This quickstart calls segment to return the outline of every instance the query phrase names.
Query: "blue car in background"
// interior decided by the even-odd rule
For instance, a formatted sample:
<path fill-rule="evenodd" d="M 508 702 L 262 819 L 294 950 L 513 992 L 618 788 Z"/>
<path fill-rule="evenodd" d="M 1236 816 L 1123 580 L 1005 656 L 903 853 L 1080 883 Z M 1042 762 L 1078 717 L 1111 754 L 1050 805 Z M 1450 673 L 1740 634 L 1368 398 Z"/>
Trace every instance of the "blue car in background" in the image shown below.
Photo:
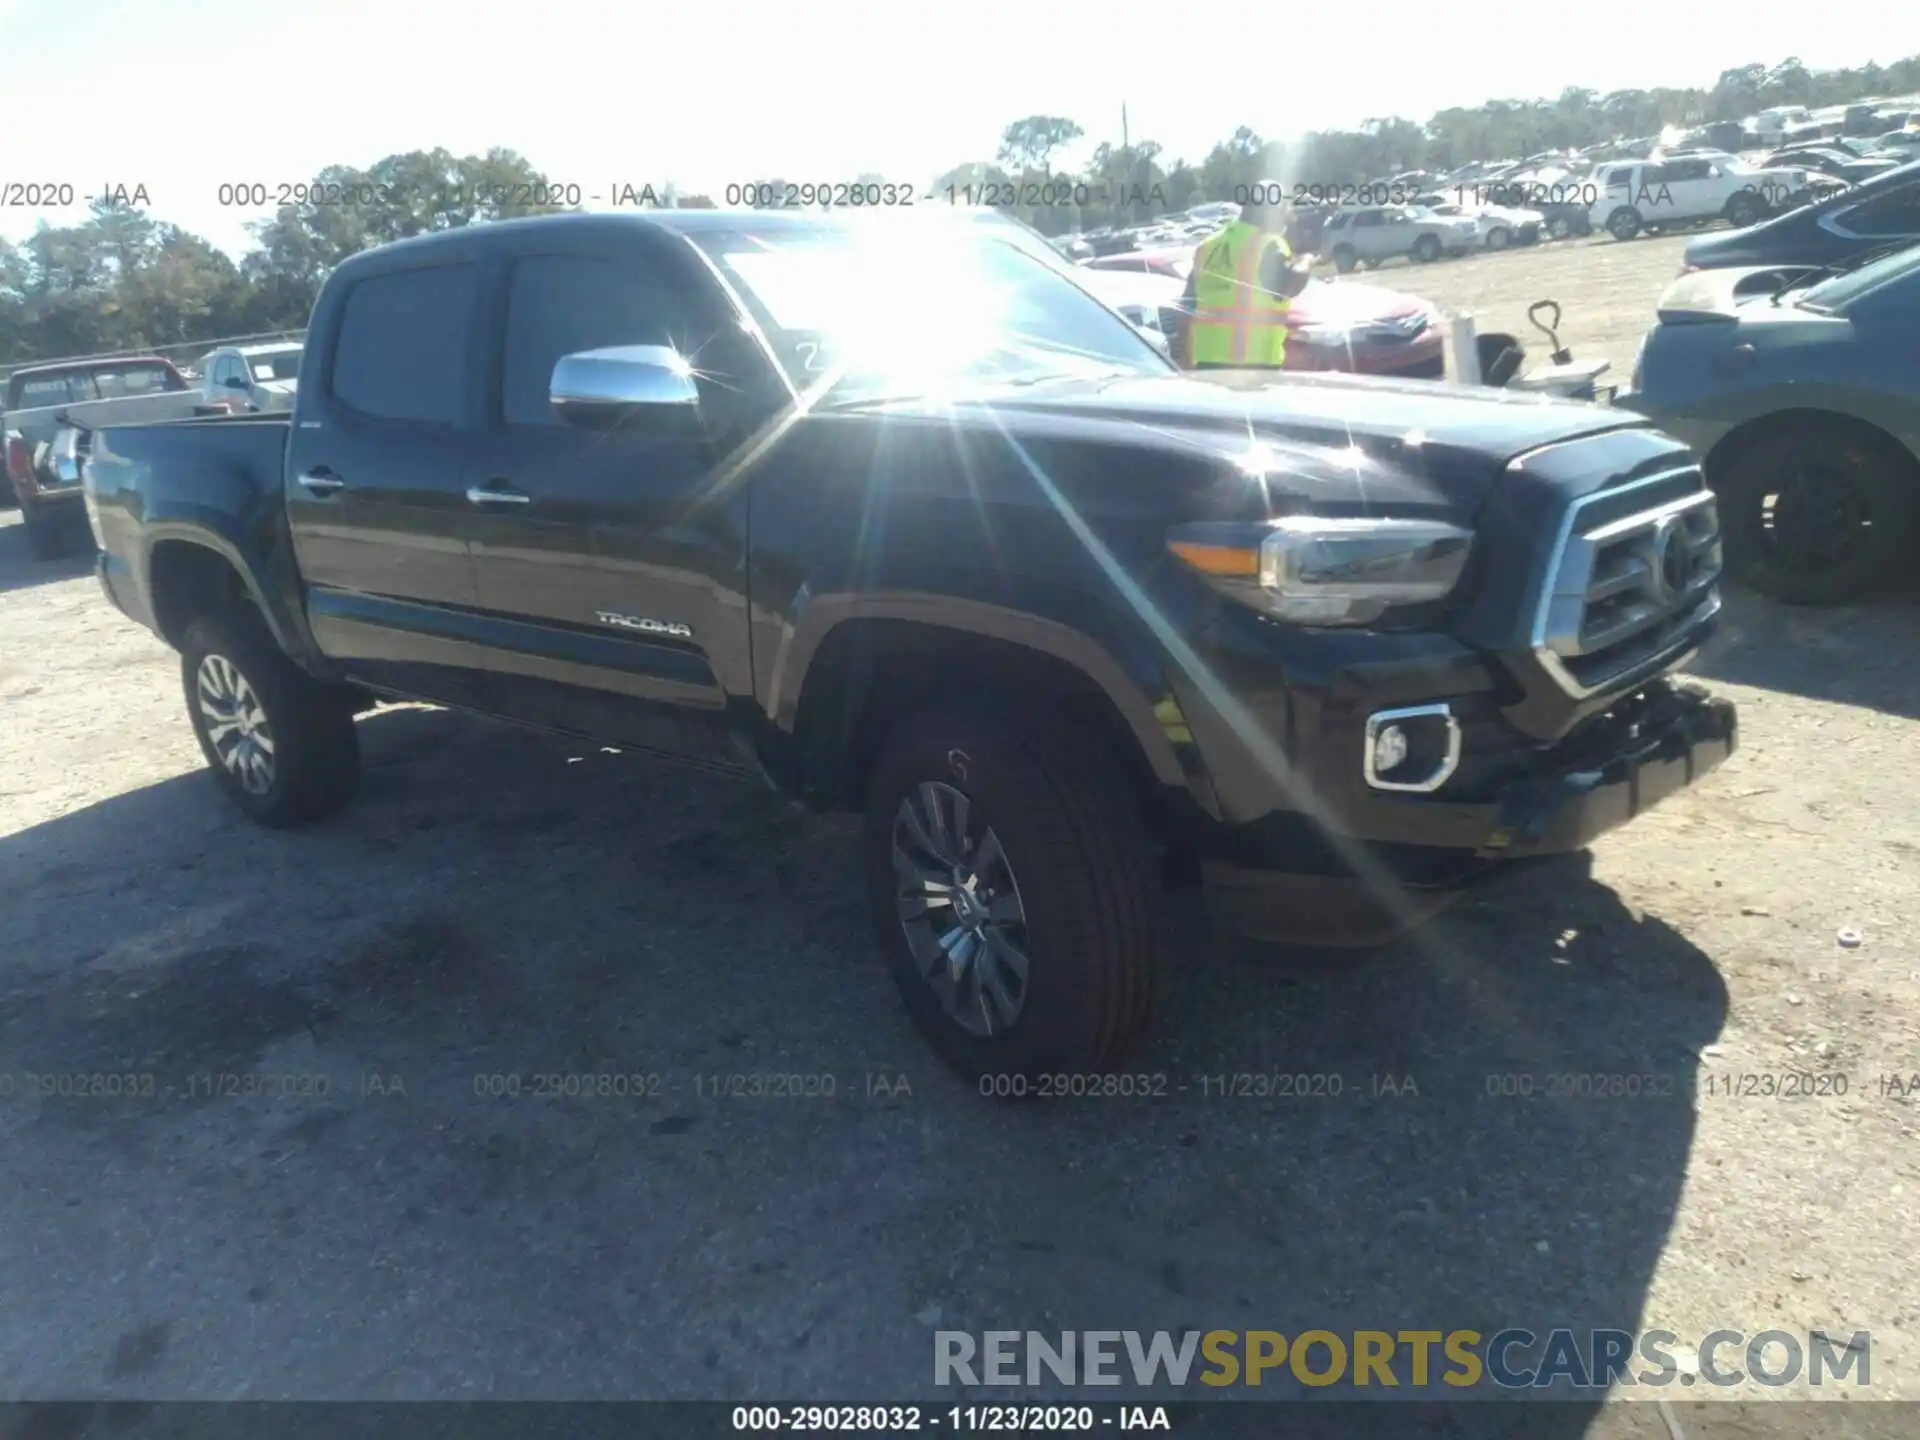
<path fill-rule="evenodd" d="M 1686 246 L 1682 275 L 1697 270 L 1758 266 L 1820 266 L 1843 262 L 1864 252 L 1899 243 L 1920 243 L 1920 161 L 1899 167 L 1758 224 L 1703 236 Z"/>
<path fill-rule="evenodd" d="M 1749 587 L 1792 603 L 1831 604 L 1853 598 L 1914 561 L 1920 534 L 1920 245 L 1820 268 L 1742 267 L 1685 275 L 1668 287 L 1618 404 L 1636 410 L 1693 446 L 1716 493 L 1727 573 Z"/>

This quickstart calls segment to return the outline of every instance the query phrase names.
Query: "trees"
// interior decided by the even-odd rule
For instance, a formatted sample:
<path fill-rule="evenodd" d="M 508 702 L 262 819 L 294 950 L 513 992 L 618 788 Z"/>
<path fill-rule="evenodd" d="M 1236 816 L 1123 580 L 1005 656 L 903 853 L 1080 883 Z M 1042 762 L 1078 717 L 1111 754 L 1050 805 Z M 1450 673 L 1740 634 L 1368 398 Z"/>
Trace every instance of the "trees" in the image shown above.
<path fill-rule="evenodd" d="M 0 242 L 0 364 L 63 355 L 136 348 L 301 327 L 325 275 L 344 258 L 371 245 L 480 222 L 559 210 L 573 195 L 552 193 L 541 173 L 518 153 L 503 148 L 464 157 L 439 149 L 390 155 L 365 169 L 330 166 L 303 188 L 299 201 L 250 226 L 256 247 L 237 263 L 203 239 L 118 200 L 95 202 L 84 224 L 58 228 L 43 225 L 19 247 Z"/>
<path fill-rule="evenodd" d="M 0 241 L 0 362 L 295 328 L 303 324 L 319 286 L 334 266 L 364 247 L 427 232 L 576 206 L 592 198 L 553 190 L 530 160 L 506 148 L 463 157 L 438 148 L 390 155 L 365 168 L 330 166 L 291 203 L 250 227 L 255 247 L 237 261 L 120 195 L 94 205 L 84 224 L 41 228 L 18 245 Z M 1799 58 L 1727 68 L 1707 89 L 1563 90 L 1556 98 L 1500 98 L 1440 111 L 1421 124 L 1399 117 L 1372 118 L 1354 130 L 1319 130 L 1283 147 L 1242 126 L 1196 161 L 1172 158 L 1149 138 L 1099 141 L 1074 165 L 1086 132 L 1070 117 L 1035 113 L 1003 129 L 993 159 L 952 166 L 930 188 L 934 203 L 1030 202 L 1010 207 L 1045 233 L 1141 222 L 1209 200 L 1236 200 L 1259 181 L 1331 188 L 1416 169 L 1447 171 L 1464 163 L 1653 135 L 1668 125 L 1738 119 L 1775 104 L 1819 106 L 1920 91 L 1920 55 L 1833 72 L 1809 70 Z M 657 204 L 709 209 L 727 197 L 683 193 L 670 184 L 649 187 Z M 851 177 L 808 175 L 810 183 Z"/>

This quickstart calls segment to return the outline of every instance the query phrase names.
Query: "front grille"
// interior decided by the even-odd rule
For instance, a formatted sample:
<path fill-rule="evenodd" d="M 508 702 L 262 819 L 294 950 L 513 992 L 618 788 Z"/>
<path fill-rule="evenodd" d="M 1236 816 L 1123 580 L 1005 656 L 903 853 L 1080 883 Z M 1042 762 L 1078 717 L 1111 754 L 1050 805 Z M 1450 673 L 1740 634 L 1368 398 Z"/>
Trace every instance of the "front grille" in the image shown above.
<path fill-rule="evenodd" d="M 1716 583 L 1722 567 L 1721 540 L 1713 494 L 1704 488 L 1698 467 L 1690 465 L 1582 498 L 1566 514 L 1535 627 L 1534 648 L 1545 669 L 1571 696 L 1585 697 L 1681 651 L 1697 624 L 1719 607 Z"/>

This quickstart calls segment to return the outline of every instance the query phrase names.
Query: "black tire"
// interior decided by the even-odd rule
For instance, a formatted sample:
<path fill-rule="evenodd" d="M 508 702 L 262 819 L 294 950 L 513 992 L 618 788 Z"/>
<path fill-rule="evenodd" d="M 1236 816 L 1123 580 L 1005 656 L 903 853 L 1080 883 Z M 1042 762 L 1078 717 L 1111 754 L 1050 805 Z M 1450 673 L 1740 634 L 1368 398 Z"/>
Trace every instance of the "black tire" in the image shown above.
<path fill-rule="evenodd" d="M 51 508 L 38 504 L 22 504 L 23 522 L 31 552 L 36 559 L 45 561 L 59 559 L 75 552 L 78 547 L 73 514 L 67 513 L 68 507 Z"/>
<path fill-rule="evenodd" d="M 1555 216 L 1548 219 L 1546 227 L 1546 235 L 1553 240 L 1563 240 L 1569 238 L 1572 233 L 1572 222 L 1563 216 Z"/>
<path fill-rule="evenodd" d="M 1413 257 L 1421 263 L 1432 263 L 1440 258 L 1443 246 L 1437 236 L 1423 234 L 1416 239 L 1412 252 Z"/>
<path fill-rule="evenodd" d="M 1350 245 L 1337 245 L 1332 253 L 1332 260 L 1338 272 L 1343 274 L 1350 273 L 1358 262 L 1358 255 Z"/>
<path fill-rule="evenodd" d="M 1730 197 L 1724 212 L 1727 222 L 1736 228 L 1744 228 L 1756 223 L 1764 217 L 1766 208 L 1755 194 L 1743 190 Z"/>
<path fill-rule="evenodd" d="M 357 734 L 347 693 L 307 676 L 280 648 L 258 614 L 247 607 L 199 616 L 188 627 L 182 645 L 182 675 L 190 721 L 214 777 L 238 807 L 251 818 L 272 828 L 289 827 L 323 818 L 344 806 L 357 791 L 360 772 Z M 270 777 L 262 790 L 253 791 L 225 761 L 210 732 L 211 719 L 201 703 L 202 666 L 212 656 L 237 670 L 256 699 L 272 749 Z"/>
<path fill-rule="evenodd" d="M 884 744 L 870 776 L 863 833 L 864 861 L 876 934 L 912 1018 L 941 1058 L 966 1078 L 1089 1074 L 1120 1066 L 1141 1043 L 1154 1007 L 1163 950 L 1164 902 L 1161 873 L 1143 819 L 1115 762 L 1095 757 L 1082 737 L 1023 729 L 969 710 L 940 708 L 922 713 L 899 726 Z M 923 971 L 902 914 L 895 838 L 904 802 L 922 800 L 928 786 L 966 797 L 969 845 L 958 848 L 969 860 L 985 854 L 990 831 L 1010 866 L 1013 896 L 1024 923 L 1001 928 L 1024 951 L 1028 964 L 1016 1014 L 983 1035 L 961 1025 L 935 988 L 938 954 Z M 922 955 L 933 939 L 934 917 L 954 915 L 950 902 L 923 903 Z M 985 898 L 998 883 L 981 863 L 978 893 Z"/>
<path fill-rule="evenodd" d="M 1643 226 L 1642 218 L 1637 210 L 1629 206 L 1624 206 L 1616 209 L 1609 215 L 1606 226 L 1607 230 L 1618 241 L 1630 241 L 1638 235 Z"/>
<path fill-rule="evenodd" d="M 1497 226 L 1487 234 L 1485 244 L 1488 249 L 1497 251 L 1506 249 L 1513 240 L 1510 231 L 1503 226 Z"/>
<path fill-rule="evenodd" d="M 1920 468 L 1890 441 L 1849 426 L 1815 421 L 1741 445 L 1715 466 L 1714 487 L 1717 493 L 1729 576 L 1753 590 L 1791 604 L 1830 605 L 1850 600 L 1884 581 L 1907 554 L 1920 524 Z"/>

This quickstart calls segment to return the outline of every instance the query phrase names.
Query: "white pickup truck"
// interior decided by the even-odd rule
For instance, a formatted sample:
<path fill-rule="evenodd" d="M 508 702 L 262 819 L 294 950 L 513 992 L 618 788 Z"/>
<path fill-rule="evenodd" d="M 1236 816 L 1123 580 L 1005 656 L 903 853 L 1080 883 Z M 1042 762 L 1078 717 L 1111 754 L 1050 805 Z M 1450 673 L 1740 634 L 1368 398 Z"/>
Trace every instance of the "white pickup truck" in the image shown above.
<path fill-rule="evenodd" d="M 87 430 L 109 424 L 141 423 L 193 416 L 199 411 L 200 395 L 172 363 L 155 355 L 66 361 L 15 370 L 8 379 L 0 428 L 4 432 L 7 479 L 20 505 L 31 548 L 38 559 L 54 559 L 77 547 L 87 537 L 77 467 L 59 467 L 52 461 L 56 437 L 73 422 Z"/>
<path fill-rule="evenodd" d="M 282 412 L 292 410 L 304 345 L 300 341 L 222 347 L 211 352 L 199 362 L 206 405 L 230 411 L 257 412 Z"/>

